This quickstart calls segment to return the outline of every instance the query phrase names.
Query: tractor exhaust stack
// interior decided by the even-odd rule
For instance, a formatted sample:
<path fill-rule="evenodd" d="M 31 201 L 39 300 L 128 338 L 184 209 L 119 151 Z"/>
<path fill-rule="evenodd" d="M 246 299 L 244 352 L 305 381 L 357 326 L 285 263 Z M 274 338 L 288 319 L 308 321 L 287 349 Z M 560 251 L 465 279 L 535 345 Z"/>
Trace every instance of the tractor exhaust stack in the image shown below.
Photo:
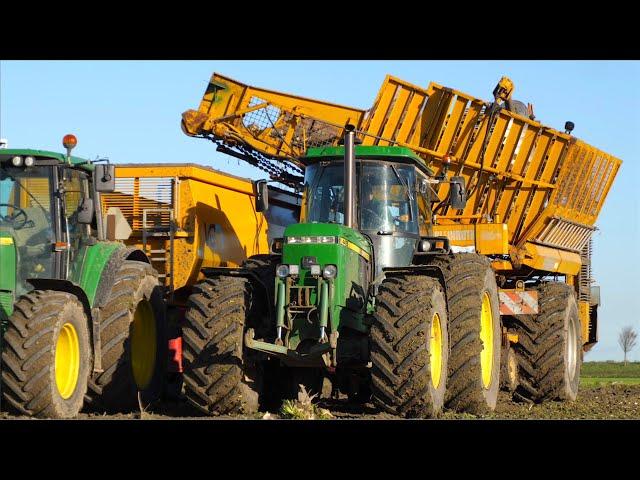
<path fill-rule="evenodd" d="M 344 150 L 344 225 L 350 228 L 354 228 L 355 218 L 354 212 L 355 196 L 355 128 L 352 124 L 345 125 Z"/>

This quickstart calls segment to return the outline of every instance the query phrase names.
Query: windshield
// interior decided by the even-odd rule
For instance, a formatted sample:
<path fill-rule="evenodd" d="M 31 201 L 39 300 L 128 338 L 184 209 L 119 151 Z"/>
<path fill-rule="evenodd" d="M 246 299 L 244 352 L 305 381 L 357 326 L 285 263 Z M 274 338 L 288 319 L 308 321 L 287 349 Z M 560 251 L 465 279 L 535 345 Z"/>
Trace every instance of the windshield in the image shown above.
<path fill-rule="evenodd" d="M 51 220 L 51 200 L 50 167 L 33 167 L 28 169 L 14 168 L 9 168 L 2 166 L 0 170 L 0 231 L 13 238 L 18 253 L 17 289 L 20 294 L 21 287 L 28 288 L 22 283 L 26 278 L 50 277 L 52 264 L 52 250 L 51 245 L 54 241 Z"/>
<path fill-rule="evenodd" d="M 411 166 L 387 162 L 362 160 L 357 163 L 358 187 L 358 195 L 357 207 L 360 229 L 388 233 L 396 232 L 418 234 L 416 204 L 411 192 L 415 183 L 415 170 Z M 332 162 L 324 165 L 320 163 L 308 166 L 305 173 L 306 207 L 305 222 L 343 223 L 344 218 L 343 214 L 344 172 L 343 162 Z"/>

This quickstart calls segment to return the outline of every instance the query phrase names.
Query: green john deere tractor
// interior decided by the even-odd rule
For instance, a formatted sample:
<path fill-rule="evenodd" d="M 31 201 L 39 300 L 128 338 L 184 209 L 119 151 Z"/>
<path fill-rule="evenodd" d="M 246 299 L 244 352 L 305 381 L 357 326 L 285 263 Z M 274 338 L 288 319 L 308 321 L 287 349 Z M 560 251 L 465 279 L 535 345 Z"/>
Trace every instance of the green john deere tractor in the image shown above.
<path fill-rule="evenodd" d="M 63 141 L 67 154 L 27 149 L 0 149 L 0 327 L 2 335 L 1 391 L 2 409 L 16 414 L 47 418 L 68 418 L 76 416 L 84 404 L 97 411 L 126 411 L 156 400 L 161 391 L 167 346 L 163 299 L 156 273 L 143 251 L 126 247 L 122 242 L 105 240 L 114 237 L 105 224 L 99 202 L 100 193 L 114 190 L 114 165 L 96 164 L 70 155 L 77 141 L 73 135 L 67 135 Z"/>
<path fill-rule="evenodd" d="M 499 386 L 501 335 L 497 286 L 488 258 L 472 253 L 453 253 L 447 238 L 432 236 L 432 200 L 436 200 L 430 184 L 442 182 L 411 150 L 402 147 L 356 146 L 353 126 L 346 126 L 344 146 L 308 149 L 304 161 L 306 166 L 300 223 L 289 225 L 272 248 L 273 255 L 250 259 L 241 269 L 212 269 L 190 297 L 183 334 L 186 396 L 191 403 L 206 413 L 253 412 L 259 408 L 272 409 L 284 398 L 295 396 L 299 384 L 315 394 L 320 393 L 324 377 L 331 378 L 335 394 L 340 391 L 356 403 L 372 401 L 387 411 L 407 417 L 436 417 L 445 405 L 458 411 L 478 412 L 494 409 Z M 448 201 L 453 208 L 463 208 L 466 200 L 463 178 L 453 176 Z M 258 185 L 257 210 L 267 208 L 266 190 Z"/>

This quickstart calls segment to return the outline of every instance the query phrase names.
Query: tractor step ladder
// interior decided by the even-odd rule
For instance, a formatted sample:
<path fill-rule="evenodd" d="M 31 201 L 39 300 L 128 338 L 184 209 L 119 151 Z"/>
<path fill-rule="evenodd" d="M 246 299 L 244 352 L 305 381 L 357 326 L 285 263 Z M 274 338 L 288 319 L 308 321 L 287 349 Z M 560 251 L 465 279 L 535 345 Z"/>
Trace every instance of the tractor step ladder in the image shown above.
<path fill-rule="evenodd" d="M 143 210 L 142 227 L 142 241 L 143 251 L 148 255 L 152 265 L 155 268 L 155 264 L 159 264 L 163 267 L 155 269 L 159 271 L 158 277 L 164 281 L 164 285 L 168 290 L 169 296 L 172 297 L 174 289 L 174 258 L 173 253 L 175 232 L 174 215 L 173 209 L 167 208 L 161 208 L 159 209 L 151 208 Z M 163 225 L 159 226 L 154 224 L 148 225 L 149 213 L 163 215 L 169 215 L 169 226 Z M 158 238 L 168 238 L 169 247 L 167 250 L 165 241 L 165 248 L 156 249 L 150 248 L 148 241 L 149 237 Z"/>

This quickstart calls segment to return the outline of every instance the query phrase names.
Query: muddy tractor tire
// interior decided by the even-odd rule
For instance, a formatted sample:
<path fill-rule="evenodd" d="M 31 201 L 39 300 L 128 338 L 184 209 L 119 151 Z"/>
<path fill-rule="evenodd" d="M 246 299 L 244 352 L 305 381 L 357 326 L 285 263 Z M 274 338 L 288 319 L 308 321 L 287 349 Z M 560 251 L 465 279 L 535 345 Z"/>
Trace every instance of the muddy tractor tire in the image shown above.
<path fill-rule="evenodd" d="M 580 323 L 575 295 L 571 286 L 561 283 L 544 283 L 538 289 L 538 297 L 539 311 L 538 315 L 514 317 L 518 341 L 514 346 L 519 366 L 519 385 L 516 391 L 515 399 L 524 399 L 538 403 L 548 400 L 573 401 L 577 397 L 583 353 Z"/>
<path fill-rule="evenodd" d="M 247 313 L 247 318 L 252 319 L 252 325 L 258 338 L 275 334 L 275 314 L 274 307 L 275 289 L 275 271 L 280 257 L 275 255 L 258 254 L 251 257 L 243 262 L 242 268 L 251 271 L 252 274 L 248 278 L 250 282 L 251 294 L 250 310 Z"/>
<path fill-rule="evenodd" d="M 247 315 L 251 308 L 251 283 L 247 278 L 222 276 L 207 279 L 194 287 L 193 294 L 189 297 L 183 330 L 183 350 L 185 394 L 189 403 L 199 411 L 209 415 L 238 414 L 251 414 L 258 411 L 262 378 L 257 372 L 257 366 L 246 361 L 244 353 L 244 334 Z"/>
<path fill-rule="evenodd" d="M 446 407 L 455 411 L 476 414 L 485 413 L 495 409 L 500 385 L 500 367 L 502 336 L 498 294 L 495 276 L 488 259 L 477 254 L 464 253 L 433 258 L 432 264 L 439 266 L 443 274 L 446 291 L 449 319 L 449 339 L 450 349 Z"/>
<path fill-rule="evenodd" d="M 517 356 L 514 350 L 511 346 L 505 347 L 503 344 L 502 351 L 501 369 L 500 378 L 500 389 L 507 392 L 512 393 L 516 391 L 519 381 L 519 377 Z"/>
<path fill-rule="evenodd" d="M 92 410 L 112 413 L 151 408 L 159 400 L 163 389 L 166 372 L 168 340 L 164 303 L 156 272 L 150 264 L 144 262 L 125 260 L 120 267 L 106 302 L 100 312 L 101 350 L 102 372 L 94 373 L 89 383 L 88 397 Z"/>
<path fill-rule="evenodd" d="M 92 363 L 88 318 L 80 301 L 71 293 L 49 290 L 35 290 L 21 297 L 16 304 L 13 313 L 8 320 L 8 327 L 3 337 L 2 366 L 2 386 L 3 404 L 11 413 L 42 418 L 62 419 L 75 417 L 82 408 Z"/>
<path fill-rule="evenodd" d="M 374 403 L 388 412 L 405 417 L 438 417 L 443 407 L 445 398 L 448 349 L 447 313 L 444 294 L 437 280 L 422 275 L 390 276 L 380 285 L 371 332 L 372 387 Z"/>

